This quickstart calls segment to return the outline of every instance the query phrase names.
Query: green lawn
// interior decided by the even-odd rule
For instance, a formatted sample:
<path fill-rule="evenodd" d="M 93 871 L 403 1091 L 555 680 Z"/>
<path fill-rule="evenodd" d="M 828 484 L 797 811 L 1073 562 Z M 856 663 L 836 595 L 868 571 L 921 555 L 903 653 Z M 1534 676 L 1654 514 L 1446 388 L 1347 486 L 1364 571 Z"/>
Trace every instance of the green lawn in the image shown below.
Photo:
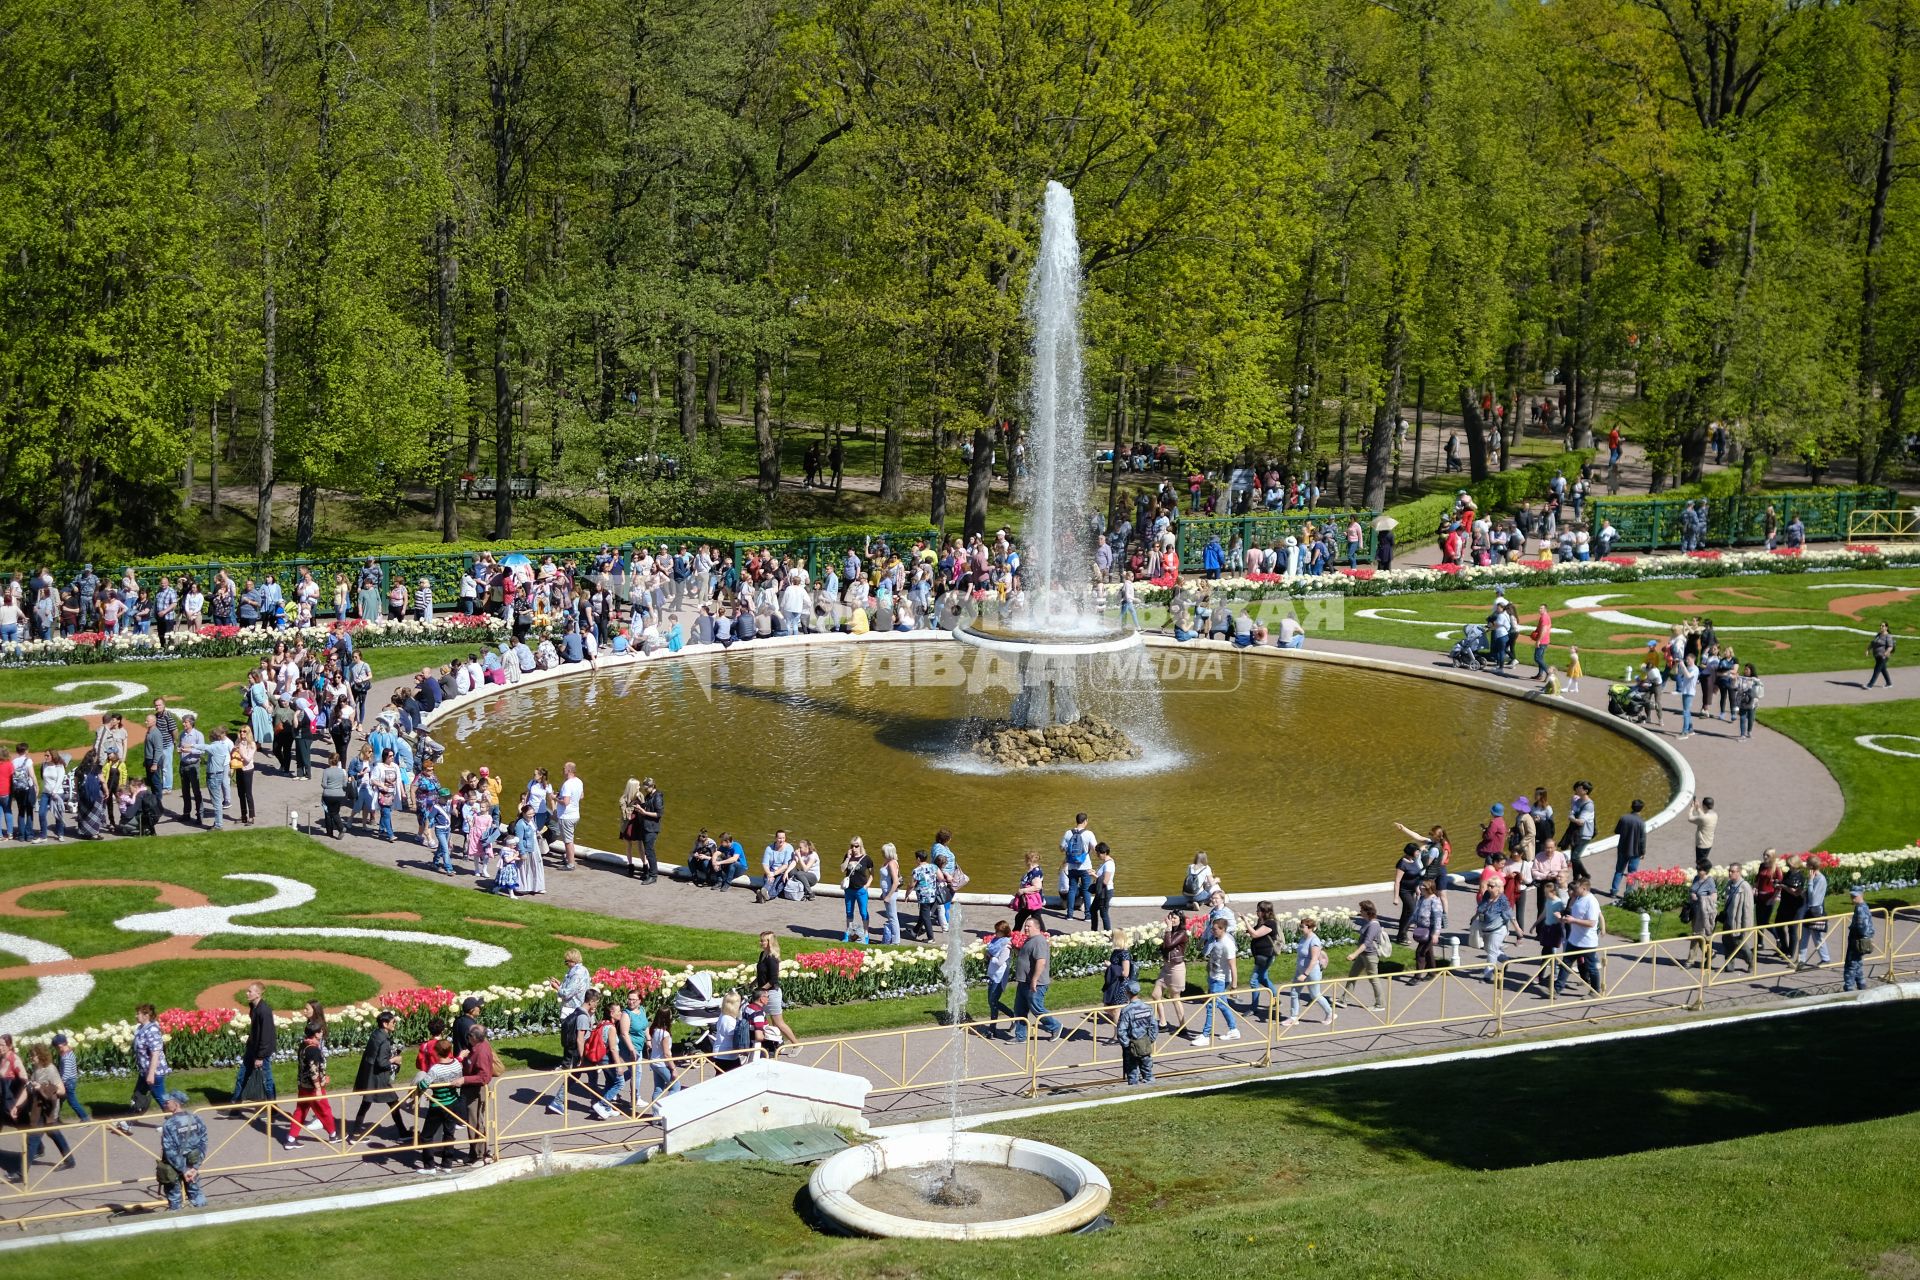
<path fill-rule="evenodd" d="M 1587 679 L 1616 680 L 1625 664 L 1644 655 L 1647 639 L 1665 635 L 1672 624 L 1697 616 L 1713 620 L 1720 638 L 1762 674 L 1820 671 L 1858 671 L 1863 678 L 1871 663 L 1863 656 L 1867 635 L 1845 630 L 1741 630 L 1745 628 L 1831 627 L 1871 633 L 1882 619 L 1903 639 L 1894 657 L 1895 665 L 1920 665 L 1920 569 L 1733 577 L 1516 590 L 1508 595 L 1528 630 L 1542 602 L 1554 613 L 1555 641 L 1551 662 L 1564 667 L 1568 643 L 1579 646 Z M 1336 626 L 1321 627 L 1303 612 L 1310 636 L 1446 651 L 1458 640 L 1462 625 L 1486 619 L 1492 598 L 1491 590 L 1444 592 L 1340 601 Z M 1648 626 L 1591 616 L 1608 610 L 1658 625 Z M 1568 601 L 1603 596 L 1605 600 L 1569 613 Z M 1531 663 L 1531 645 L 1523 638 L 1517 649 L 1522 662 Z"/>
<path fill-rule="evenodd" d="M 562 1247 L 570 1276 L 972 1277 L 1005 1274 L 1188 1278 L 1308 1273 L 1355 1280 L 1481 1275 L 1580 1278 L 1630 1275 L 1798 1280 L 1913 1274 L 1920 1213 L 1901 1189 L 1920 1176 L 1920 1118 L 1912 1113 L 1920 1022 L 1898 1007 L 1878 1005 L 1597 1046 L 1562 1045 L 1515 1057 L 1289 1081 L 1047 1116 L 1007 1125 L 1008 1131 L 1070 1147 L 1100 1164 L 1114 1183 L 1113 1229 L 1090 1236 L 959 1246 L 839 1239 L 813 1232 L 798 1215 L 807 1170 L 759 1164 L 704 1164 L 665 1159 L 632 1168 L 540 1178 L 407 1204 L 185 1232 L 166 1242 L 167 1269 L 213 1279 L 257 1275 L 260 1256 L 300 1257 L 304 1280 L 437 1270 L 452 1247 L 504 1274 L 545 1269 Z M 61 1268 L 106 1279 L 151 1273 L 150 1253 L 106 1243 L 61 1248 Z M 1837 1080 L 1834 1073 L 1866 1058 L 1883 1065 Z"/>
<path fill-rule="evenodd" d="M 240 693 L 247 674 L 258 665 L 258 657 L 187 658 L 141 662 L 35 667 L 0 671 L 0 722 L 46 708 L 91 701 L 126 715 L 131 731 L 140 725 L 156 697 L 166 697 L 172 710 L 196 710 L 203 718 L 203 729 L 218 721 L 237 724 L 240 719 Z M 65 717 L 53 722 L 21 727 L 0 727 L 0 741 L 27 741 L 35 751 L 80 748 L 92 745 L 98 722 Z M 369 647 L 364 652 L 377 679 L 446 662 L 457 650 L 444 646 Z"/>
<path fill-rule="evenodd" d="M 290 830 L 275 828 L 137 841 L 41 845 L 0 861 L 0 890 L 55 880 L 113 878 L 157 880 L 200 891 L 216 905 L 258 901 L 272 892 L 265 884 L 221 878 L 233 872 L 269 873 L 312 885 L 318 896 L 305 906 L 243 919 L 252 926 L 275 923 L 421 931 L 497 944 L 513 954 L 499 967 L 468 968 L 461 952 L 449 947 L 379 939 L 211 936 L 195 950 L 321 949 L 363 957 L 394 967 L 426 984 L 469 989 L 496 984 L 530 984 L 563 971 L 564 934 L 615 943 L 614 948 L 586 950 L 589 967 L 750 960 L 759 948 L 747 935 L 708 929 L 640 923 L 477 892 L 468 881 L 436 882 L 360 862 Z M 129 1018 L 136 1002 L 192 1007 L 198 994 L 217 983 L 255 977 L 305 982 L 331 1007 L 378 995 L 378 981 L 348 968 L 301 959 L 186 959 L 163 960 L 97 972 L 97 985 L 67 1024 L 81 1026 Z M 66 913 L 56 917 L 8 917 L 4 930 L 59 945 L 78 957 L 108 955 L 157 941 L 164 935 L 115 929 L 115 918 L 158 910 L 152 889 L 131 886 L 74 888 L 33 895 L 25 905 Z M 415 912 L 418 922 L 352 918 L 378 912 Z M 286 1008 L 306 996 L 284 988 L 271 992 L 275 1007 Z"/>
<path fill-rule="evenodd" d="M 1880 741 L 1885 748 L 1920 754 L 1920 699 L 1855 706 L 1764 707 L 1757 715 L 1760 722 L 1792 737 L 1816 756 L 1840 784 L 1846 808 L 1841 825 L 1824 844 L 1835 851 L 1867 851 L 1911 845 L 1920 835 L 1920 757 L 1888 754 L 1857 743 L 1860 736 L 1896 735 Z"/>

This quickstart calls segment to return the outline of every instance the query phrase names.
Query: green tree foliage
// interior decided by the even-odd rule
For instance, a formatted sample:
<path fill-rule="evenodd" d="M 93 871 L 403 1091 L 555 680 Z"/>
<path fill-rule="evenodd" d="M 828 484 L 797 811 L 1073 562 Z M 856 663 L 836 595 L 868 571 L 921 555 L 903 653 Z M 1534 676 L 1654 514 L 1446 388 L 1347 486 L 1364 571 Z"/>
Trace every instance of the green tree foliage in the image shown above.
<path fill-rule="evenodd" d="M 1715 421 L 1761 452 L 1818 467 L 1851 453 L 1878 475 L 1913 433 L 1905 405 L 1920 369 L 1920 190 L 1914 185 L 1920 0 L 1821 5 L 1753 0 L 1154 0 L 1011 0 L 993 5 L 884 0 L 133 0 L 58 10 L 31 0 L 0 0 L 0 44 L 11 76 L 0 112 L 0 477 L 15 542 L 80 558 L 91 539 L 125 546 L 139 509 L 165 530 L 161 489 L 220 415 L 222 475 L 253 483 L 256 542 L 311 539 L 319 493 L 433 492 L 445 537 L 460 536 L 452 496 L 462 473 L 544 477 L 606 499 L 616 522 L 748 504 L 735 518 L 770 520 L 787 432 L 878 429 L 883 501 L 904 500 L 911 457 L 939 521 L 960 478 L 968 528 L 985 521 L 991 475 L 959 458 L 994 423 L 1022 418 L 1024 292 L 1048 180 L 1075 191 L 1082 240 L 1092 437 L 1123 440 L 1151 422 L 1208 466 L 1264 459 L 1295 475 L 1337 465 L 1336 497 L 1379 505 L 1397 474 L 1394 427 L 1416 385 L 1478 429 L 1498 404 L 1507 430 L 1464 432 L 1475 478 L 1505 466 L 1527 399 L 1554 394 L 1590 440 L 1603 376 L 1631 378 L 1630 426 L 1668 478 L 1694 479 Z M 721 474 L 736 431 L 752 432 L 752 476 Z M 499 483 L 490 533 L 512 531 L 515 491 Z"/>

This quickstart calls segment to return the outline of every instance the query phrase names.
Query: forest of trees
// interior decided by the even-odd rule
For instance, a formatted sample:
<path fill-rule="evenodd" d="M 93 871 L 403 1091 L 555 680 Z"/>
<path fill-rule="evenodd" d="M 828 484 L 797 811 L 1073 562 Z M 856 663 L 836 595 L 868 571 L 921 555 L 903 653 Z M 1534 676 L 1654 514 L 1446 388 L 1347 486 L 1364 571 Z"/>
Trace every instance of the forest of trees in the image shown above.
<path fill-rule="evenodd" d="M 763 500 L 778 482 L 775 418 L 796 364 L 827 371 L 886 437 L 884 498 L 901 494 L 903 435 L 931 436 L 931 514 L 943 518 L 963 439 L 1018 409 L 1021 291 L 1048 178 L 1076 191 L 1087 281 L 1088 374 L 1123 425 L 1179 379 L 1178 441 L 1201 459 L 1352 449 L 1365 465 L 1356 500 L 1379 506 L 1388 482 L 1393 419 L 1417 383 L 1475 423 L 1483 390 L 1511 401 L 1556 369 L 1587 433 L 1601 372 L 1631 367 L 1639 395 L 1623 410 L 1658 471 L 1685 481 L 1701 471 L 1709 421 L 1736 422 L 1747 445 L 1773 456 L 1857 457 L 1864 479 L 1883 469 L 1920 366 L 1920 207 L 1915 130 L 1920 0 L 792 0 L 0 0 L 0 500 L 11 540 L 76 558 L 101 527 L 137 528 L 177 499 L 182 468 L 230 451 L 262 495 L 257 550 L 268 551 L 272 486 L 298 487 L 297 545 L 311 540 L 317 494 L 434 488 L 444 537 L 512 534 L 514 496 L 499 485 L 490 529 L 458 529 L 457 477 L 522 473 L 529 439 L 565 441 L 566 467 L 603 485 L 620 517 L 629 458 L 697 444 L 716 424 L 723 383 L 752 423 Z M 1468 430 L 1476 475 L 1502 461 Z"/>

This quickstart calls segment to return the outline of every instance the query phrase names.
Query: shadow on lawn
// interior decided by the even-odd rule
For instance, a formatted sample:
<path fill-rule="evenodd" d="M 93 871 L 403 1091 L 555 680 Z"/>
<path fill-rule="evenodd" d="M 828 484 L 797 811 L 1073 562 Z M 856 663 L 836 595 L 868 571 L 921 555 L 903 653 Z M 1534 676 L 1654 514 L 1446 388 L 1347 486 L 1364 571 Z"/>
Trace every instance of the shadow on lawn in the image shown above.
<path fill-rule="evenodd" d="M 1587 1159 L 1895 1116 L 1915 1110 L 1920 1076 L 1920 1016 L 1911 1005 L 1895 1004 L 1843 1009 L 1584 1047 L 1567 1046 L 1500 1058 L 1290 1082 L 1282 1080 L 1232 1091 L 1251 1102 L 1263 1097 L 1292 1104 L 1291 1124 L 1322 1127 L 1389 1153 L 1401 1150 L 1468 1169 L 1495 1170 L 1565 1160 Z"/>

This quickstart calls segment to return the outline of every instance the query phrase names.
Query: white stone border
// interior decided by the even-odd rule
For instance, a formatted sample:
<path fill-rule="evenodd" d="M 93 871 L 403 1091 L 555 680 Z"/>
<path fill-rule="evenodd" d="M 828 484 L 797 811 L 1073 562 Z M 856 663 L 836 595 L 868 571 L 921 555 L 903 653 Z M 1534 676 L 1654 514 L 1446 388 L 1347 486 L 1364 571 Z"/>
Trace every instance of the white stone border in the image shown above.
<path fill-rule="evenodd" d="M 814 1209 L 843 1230 L 867 1236 L 965 1242 L 1053 1235 L 1079 1230 L 1102 1215 L 1111 1198 L 1111 1185 L 1102 1171 L 1085 1158 L 1057 1146 L 1009 1136 L 940 1130 L 906 1133 L 845 1149 L 820 1163 L 809 1178 L 808 1190 Z M 850 1193 L 855 1186 L 890 1171 L 920 1169 L 946 1163 L 951 1158 L 965 1164 L 996 1166 L 1036 1174 L 1054 1183 L 1068 1197 L 1063 1204 L 1017 1217 L 971 1222 L 950 1222 L 891 1214 L 863 1204 Z"/>
<path fill-rule="evenodd" d="M 1536 696 L 1536 687 L 1493 682 L 1455 669 L 1323 651 L 1262 646 L 1240 647 L 1226 641 L 1196 639 L 1182 642 L 1162 633 L 1142 633 L 1143 643 L 1152 648 L 1230 652 L 1264 659 L 1314 662 L 1439 681 L 1542 705 L 1592 721 L 1639 744 L 1663 764 L 1674 792 L 1668 804 L 1645 822 L 1652 831 L 1677 818 L 1694 799 L 1696 779 L 1683 755 L 1660 736 L 1599 709 L 1571 700 L 1546 701 Z M 447 699 L 426 718 L 428 726 L 453 713 L 515 689 L 572 676 L 591 676 L 674 659 L 807 646 L 860 643 L 955 643 L 951 632 L 919 629 L 913 632 L 829 633 L 755 639 L 728 647 L 715 644 L 686 646 L 676 654 L 662 647 L 652 655 L 602 653 L 593 664 L 567 664 L 523 675 L 515 682 Z M 1343 899 L 1392 892 L 1391 880 L 1358 885 L 1259 892 L 1234 890 L 1233 899 L 1244 902 L 1266 899 L 1300 901 Z M 1160 909 L 1177 905 L 1172 895 L 1114 897 L 1114 907 Z M 1005 893 L 963 893 L 957 896 L 962 905 L 999 907 L 1007 901 Z M 586 858 L 624 867 L 626 856 L 576 843 L 576 852 Z M 1607 836 L 1586 845 L 1587 856 L 1614 849 L 1617 837 Z M 841 897 L 839 885 L 823 879 L 815 894 Z M 661 861 L 661 873 L 671 875 L 680 865 Z M 750 886 L 754 879 L 744 875 L 732 883 Z"/>

